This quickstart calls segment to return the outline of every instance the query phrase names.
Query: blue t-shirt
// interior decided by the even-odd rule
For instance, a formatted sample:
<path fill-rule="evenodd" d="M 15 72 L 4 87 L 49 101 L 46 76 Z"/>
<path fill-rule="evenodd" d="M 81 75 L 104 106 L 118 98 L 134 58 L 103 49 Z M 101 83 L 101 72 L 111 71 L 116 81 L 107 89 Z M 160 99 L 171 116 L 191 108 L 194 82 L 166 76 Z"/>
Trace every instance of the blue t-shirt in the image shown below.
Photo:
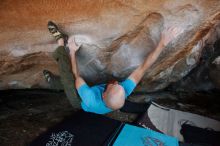
<path fill-rule="evenodd" d="M 102 98 L 102 95 L 106 87 L 106 84 L 103 84 L 90 87 L 86 84 L 84 84 L 80 86 L 78 90 L 78 93 L 82 101 L 81 104 L 82 108 L 84 111 L 91 112 L 99 114 L 104 114 L 108 113 L 112 111 L 112 109 L 108 108 L 105 104 Z M 136 83 L 130 79 L 126 79 L 125 81 L 118 83 L 124 88 L 125 92 L 125 97 L 127 98 L 132 92 L 136 86 Z"/>

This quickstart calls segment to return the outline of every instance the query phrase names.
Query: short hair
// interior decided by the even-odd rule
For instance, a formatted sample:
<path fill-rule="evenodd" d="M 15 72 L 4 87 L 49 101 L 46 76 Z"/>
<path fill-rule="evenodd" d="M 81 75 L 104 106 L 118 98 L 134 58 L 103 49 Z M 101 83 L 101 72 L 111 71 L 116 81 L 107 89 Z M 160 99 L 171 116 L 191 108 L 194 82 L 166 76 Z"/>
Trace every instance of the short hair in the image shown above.
<path fill-rule="evenodd" d="M 123 107 L 125 100 L 125 92 L 123 87 L 119 85 L 118 85 L 116 86 L 115 86 L 108 91 L 108 93 L 106 93 L 106 97 L 103 99 L 106 105 L 113 110 L 116 110 L 121 108 L 122 107 Z"/>

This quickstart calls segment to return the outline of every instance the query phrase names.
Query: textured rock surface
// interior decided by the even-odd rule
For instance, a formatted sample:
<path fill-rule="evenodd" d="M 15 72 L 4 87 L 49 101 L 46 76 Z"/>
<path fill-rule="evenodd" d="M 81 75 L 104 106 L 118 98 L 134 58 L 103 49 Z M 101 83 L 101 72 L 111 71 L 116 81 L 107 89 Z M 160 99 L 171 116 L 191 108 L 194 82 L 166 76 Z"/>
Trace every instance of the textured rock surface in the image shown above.
<path fill-rule="evenodd" d="M 52 37 L 48 33 L 46 26 L 48 20 L 52 20 L 60 24 L 60 26 L 70 36 L 75 35 L 77 43 L 83 45 L 77 55 L 81 75 L 91 84 L 97 84 L 101 82 L 105 82 L 113 77 L 118 79 L 122 79 L 128 76 L 144 59 L 155 47 L 159 40 L 160 34 L 163 29 L 170 26 L 181 26 L 185 31 L 175 40 L 166 47 L 157 61 L 146 74 L 138 90 L 155 91 L 165 88 L 172 82 L 176 82 L 186 75 L 198 64 L 203 48 L 207 44 L 212 44 L 219 36 L 220 4 L 220 0 L 166 0 L 162 1 L 158 0 L 140 0 L 136 1 L 124 0 L 105 0 L 107 1 L 96 0 L 90 1 L 86 0 L 78 1 L 79 0 L 71 1 L 63 0 L 49 1 L 38 0 L 28 1 L 22 0 L 18 1 L 6 0 L 2 0 L 0 7 L 0 89 L 23 88 L 49 88 L 42 76 L 42 70 L 46 68 L 51 71 L 57 73 L 57 67 L 51 56 L 51 52 L 55 50 L 56 44 Z"/>
<path fill-rule="evenodd" d="M 212 62 L 212 66 L 211 64 L 210 67 L 209 74 L 212 81 L 217 88 L 220 89 L 220 77 L 219 79 L 220 71 L 220 56 L 219 56 Z"/>
<path fill-rule="evenodd" d="M 205 91 L 209 91 L 207 92 L 214 91 L 219 91 L 220 87 L 220 80 L 219 76 L 220 72 L 220 56 L 219 58 L 220 52 L 220 39 L 213 44 L 215 45 L 208 45 L 204 47 L 203 52 L 200 58 L 200 60 L 198 64 L 187 76 L 183 78 L 179 81 L 174 83 L 171 83 L 168 89 L 174 91 L 192 92 L 199 91 L 197 92 Z"/>

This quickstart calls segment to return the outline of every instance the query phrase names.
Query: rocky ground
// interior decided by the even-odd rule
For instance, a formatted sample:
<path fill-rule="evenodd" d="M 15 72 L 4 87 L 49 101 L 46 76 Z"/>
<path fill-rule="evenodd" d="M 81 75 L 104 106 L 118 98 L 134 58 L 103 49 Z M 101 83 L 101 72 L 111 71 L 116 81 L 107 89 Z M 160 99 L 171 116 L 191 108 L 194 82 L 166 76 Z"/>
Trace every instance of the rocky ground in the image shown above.
<path fill-rule="evenodd" d="M 62 92 L 47 90 L 10 90 L 6 91 L 1 91 L 0 96 L 0 140 L 1 146 L 23 146 L 27 145 L 35 138 L 41 133 L 45 131 L 52 126 L 74 113 L 74 110 L 69 103 L 65 97 L 64 93 Z M 148 101 L 151 99 L 162 105 L 177 109 L 180 109 L 185 111 L 189 111 L 210 117 L 216 119 L 220 120 L 220 99 L 218 98 L 220 94 L 216 92 L 214 93 L 193 93 L 195 94 L 181 93 L 161 92 L 151 94 L 139 93 L 132 95 L 130 99 L 139 102 Z M 131 122 L 138 116 L 134 114 L 128 114 L 117 111 L 107 115 L 109 117 L 123 121 Z M 139 96 L 138 100 L 137 100 L 136 96 Z"/>

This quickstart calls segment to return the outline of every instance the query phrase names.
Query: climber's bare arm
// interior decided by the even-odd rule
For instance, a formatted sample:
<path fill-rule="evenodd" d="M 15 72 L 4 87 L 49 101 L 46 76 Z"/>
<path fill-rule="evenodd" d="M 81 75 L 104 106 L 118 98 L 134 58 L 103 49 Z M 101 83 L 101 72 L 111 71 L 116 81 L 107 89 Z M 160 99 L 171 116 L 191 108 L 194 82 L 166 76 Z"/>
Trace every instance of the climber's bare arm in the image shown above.
<path fill-rule="evenodd" d="M 156 49 L 152 51 L 141 65 L 133 71 L 129 77 L 129 79 L 133 80 L 136 84 L 138 84 L 144 75 L 145 73 L 157 59 L 161 52 L 163 48 L 164 47 L 162 43 L 159 43 Z"/>
<path fill-rule="evenodd" d="M 80 47 L 76 45 L 74 38 L 68 40 L 68 44 L 70 52 L 71 62 L 72 67 L 72 71 L 75 77 L 75 85 L 78 90 L 80 86 L 84 84 L 85 84 L 85 83 L 84 79 L 80 76 L 77 64 L 76 55 L 76 53 L 79 48 Z"/>
<path fill-rule="evenodd" d="M 145 73 L 152 65 L 157 59 L 160 54 L 165 46 L 176 37 L 183 31 L 179 28 L 168 28 L 162 32 L 161 39 L 157 47 L 149 54 L 145 60 L 138 68 L 133 71 L 129 77 L 129 79 L 133 80 L 136 84 L 138 84 L 144 75 Z"/>

